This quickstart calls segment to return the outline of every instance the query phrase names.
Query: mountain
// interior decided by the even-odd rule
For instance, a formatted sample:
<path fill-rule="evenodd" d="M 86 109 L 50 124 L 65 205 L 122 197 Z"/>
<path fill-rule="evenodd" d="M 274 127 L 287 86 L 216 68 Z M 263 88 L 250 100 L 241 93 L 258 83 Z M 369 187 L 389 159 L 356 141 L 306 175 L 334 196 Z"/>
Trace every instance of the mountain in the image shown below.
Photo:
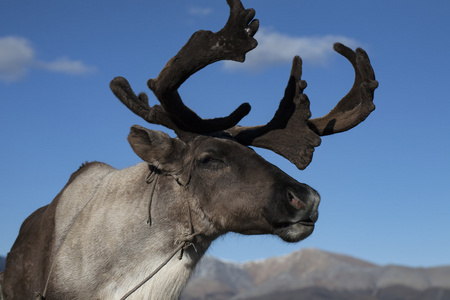
<path fill-rule="evenodd" d="M 223 261 L 207 256 L 200 262 L 191 279 L 182 294 L 181 300 L 267 300 L 271 299 L 284 300 L 423 300 L 450 300 L 450 266 L 431 268 L 413 268 L 392 265 L 382 266 L 347 256 L 314 249 L 305 249 L 282 257 L 278 257 L 241 264 Z"/>

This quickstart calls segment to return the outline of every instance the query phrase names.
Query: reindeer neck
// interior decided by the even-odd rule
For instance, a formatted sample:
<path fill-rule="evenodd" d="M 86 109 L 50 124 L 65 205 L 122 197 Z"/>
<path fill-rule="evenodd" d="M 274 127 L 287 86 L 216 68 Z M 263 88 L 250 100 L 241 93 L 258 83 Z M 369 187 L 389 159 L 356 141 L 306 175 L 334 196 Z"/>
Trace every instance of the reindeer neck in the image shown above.
<path fill-rule="evenodd" d="M 90 191 L 83 190 L 83 194 L 90 193 L 89 202 L 78 206 L 82 208 L 67 234 L 65 241 L 56 257 L 55 272 L 50 277 L 56 286 L 62 286 L 56 282 L 77 281 L 73 285 L 78 291 L 85 290 L 86 298 L 119 299 L 134 288 L 162 264 L 181 243 L 188 242 L 193 246 L 184 248 L 181 259 L 176 255 L 159 271 L 127 299 L 177 299 L 197 263 L 209 246 L 212 240 L 202 234 L 193 238 L 192 234 L 201 233 L 201 227 L 197 233 L 198 218 L 188 205 L 186 189 L 180 186 L 172 177 L 159 174 L 155 184 L 147 183 L 149 171 L 147 164 L 140 164 L 130 168 L 111 172 L 104 177 L 101 184 Z M 65 191 L 70 197 L 61 196 L 63 202 L 87 197 L 74 197 L 83 181 L 90 181 L 90 175 L 78 178 L 73 191 L 69 186 Z"/>

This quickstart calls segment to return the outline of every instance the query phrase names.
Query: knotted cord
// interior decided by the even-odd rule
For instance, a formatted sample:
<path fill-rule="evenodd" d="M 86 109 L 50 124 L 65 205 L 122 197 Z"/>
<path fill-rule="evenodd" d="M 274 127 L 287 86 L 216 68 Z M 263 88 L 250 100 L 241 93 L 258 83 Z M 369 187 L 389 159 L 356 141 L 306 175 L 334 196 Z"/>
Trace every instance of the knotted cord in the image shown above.
<path fill-rule="evenodd" d="M 183 238 L 175 241 L 175 244 L 179 244 L 178 245 L 175 250 L 150 274 L 138 284 L 123 296 L 120 300 L 124 300 L 126 299 L 135 292 L 147 282 L 155 275 L 179 252 L 180 252 L 178 259 L 181 260 L 183 256 L 185 250 L 192 246 L 196 250 L 194 243 L 194 240 L 198 233 L 195 233 L 193 225 L 192 218 L 191 209 L 188 201 L 185 197 L 188 212 L 189 232 L 184 234 L 183 233 Z M 155 166 L 150 166 L 150 172 L 146 179 L 147 184 L 153 183 L 152 190 L 150 198 L 149 207 L 149 216 L 148 223 L 151 227 L 152 223 L 151 218 L 151 208 L 153 200 L 153 196 L 155 189 L 158 177 L 158 170 Z M 179 181 L 177 179 L 177 183 L 181 185 Z M 188 188 L 185 185 L 184 188 Z"/>
<path fill-rule="evenodd" d="M 2 283 L 0 280 L 0 300 L 4 300 L 3 292 L 2 289 Z"/>
<path fill-rule="evenodd" d="M 183 251 L 191 246 L 193 246 L 193 240 L 196 235 L 197 234 L 194 234 L 187 236 L 187 239 L 181 242 L 177 248 L 170 254 L 166 260 L 162 263 L 149 275 L 132 289 L 123 296 L 120 300 L 124 300 L 126 299 L 141 287 L 155 275 L 180 251 L 181 251 L 180 256 L 178 257 L 181 261 L 182 257 Z"/>
<path fill-rule="evenodd" d="M 191 210 L 188 200 L 185 197 L 188 213 L 189 229 L 189 233 L 184 233 L 182 239 L 177 239 L 174 243 L 179 245 L 176 248 L 154 271 L 138 284 L 123 296 L 120 300 L 124 300 L 134 293 L 155 275 L 179 252 L 181 252 L 177 259 L 181 260 L 185 250 L 192 246 L 196 250 L 194 243 L 194 239 L 199 234 L 194 232 Z M 152 225 L 151 210 L 154 193 L 160 172 L 157 167 L 149 165 L 150 172 L 146 178 L 146 184 L 152 184 L 148 212 L 148 218 L 147 222 L 150 226 Z M 55 259 L 54 259 L 51 265 L 44 289 L 43 293 L 34 292 L 34 300 L 45 300 L 46 293 L 48 288 L 49 281 L 54 267 Z M 83 207 L 75 218 L 74 222 L 71 224 L 68 231 L 70 231 L 81 212 L 93 198 L 91 198 Z M 64 242 L 68 232 L 67 231 L 63 240 L 56 251 L 55 258 L 61 248 Z M 181 185 L 179 181 L 176 182 Z M 187 189 L 187 186 L 183 187 Z"/>
<path fill-rule="evenodd" d="M 157 168 L 151 165 L 149 165 L 150 172 L 149 173 L 146 178 L 146 183 L 149 184 L 153 183 L 151 190 L 151 194 L 149 202 L 148 214 L 148 218 L 147 222 L 150 227 L 152 225 L 151 210 L 153 199 L 153 197 L 156 186 L 158 179 L 159 175 L 158 177 L 159 172 Z"/>

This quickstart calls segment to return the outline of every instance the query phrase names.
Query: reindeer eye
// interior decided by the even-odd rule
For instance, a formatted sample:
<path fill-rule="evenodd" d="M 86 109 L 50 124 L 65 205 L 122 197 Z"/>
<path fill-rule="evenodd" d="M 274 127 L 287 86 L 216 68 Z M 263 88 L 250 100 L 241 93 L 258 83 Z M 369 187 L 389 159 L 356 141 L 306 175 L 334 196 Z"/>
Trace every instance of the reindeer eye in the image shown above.
<path fill-rule="evenodd" d="M 208 155 L 208 156 L 203 157 L 199 160 L 201 167 L 209 169 L 220 169 L 226 167 L 226 166 L 225 162 L 221 159 L 211 156 Z"/>
<path fill-rule="evenodd" d="M 207 164 L 213 162 L 215 159 L 212 157 L 208 157 L 210 156 L 203 158 L 201 162 L 203 163 L 201 164 Z"/>

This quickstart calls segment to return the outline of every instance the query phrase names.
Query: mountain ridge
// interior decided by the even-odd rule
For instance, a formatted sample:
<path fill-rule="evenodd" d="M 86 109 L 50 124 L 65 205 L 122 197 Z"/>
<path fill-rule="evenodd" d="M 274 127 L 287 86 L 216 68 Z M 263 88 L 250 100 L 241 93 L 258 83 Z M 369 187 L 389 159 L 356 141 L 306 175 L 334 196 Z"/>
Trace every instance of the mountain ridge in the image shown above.
<path fill-rule="evenodd" d="M 363 300 L 392 299 L 427 299 L 428 295 L 433 295 L 429 299 L 450 300 L 450 266 L 446 266 L 426 268 L 417 268 L 394 265 L 379 265 L 349 256 L 315 249 L 304 249 L 287 255 L 243 263 L 227 262 L 208 256 L 202 260 L 182 294 L 181 300 L 209 300 L 272 299 L 268 295 L 276 295 L 276 299 L 295 299 L 311 299 L 359 299 Z M 395 298 L 397 293 L 412 295 L 408 298 Z"/>

